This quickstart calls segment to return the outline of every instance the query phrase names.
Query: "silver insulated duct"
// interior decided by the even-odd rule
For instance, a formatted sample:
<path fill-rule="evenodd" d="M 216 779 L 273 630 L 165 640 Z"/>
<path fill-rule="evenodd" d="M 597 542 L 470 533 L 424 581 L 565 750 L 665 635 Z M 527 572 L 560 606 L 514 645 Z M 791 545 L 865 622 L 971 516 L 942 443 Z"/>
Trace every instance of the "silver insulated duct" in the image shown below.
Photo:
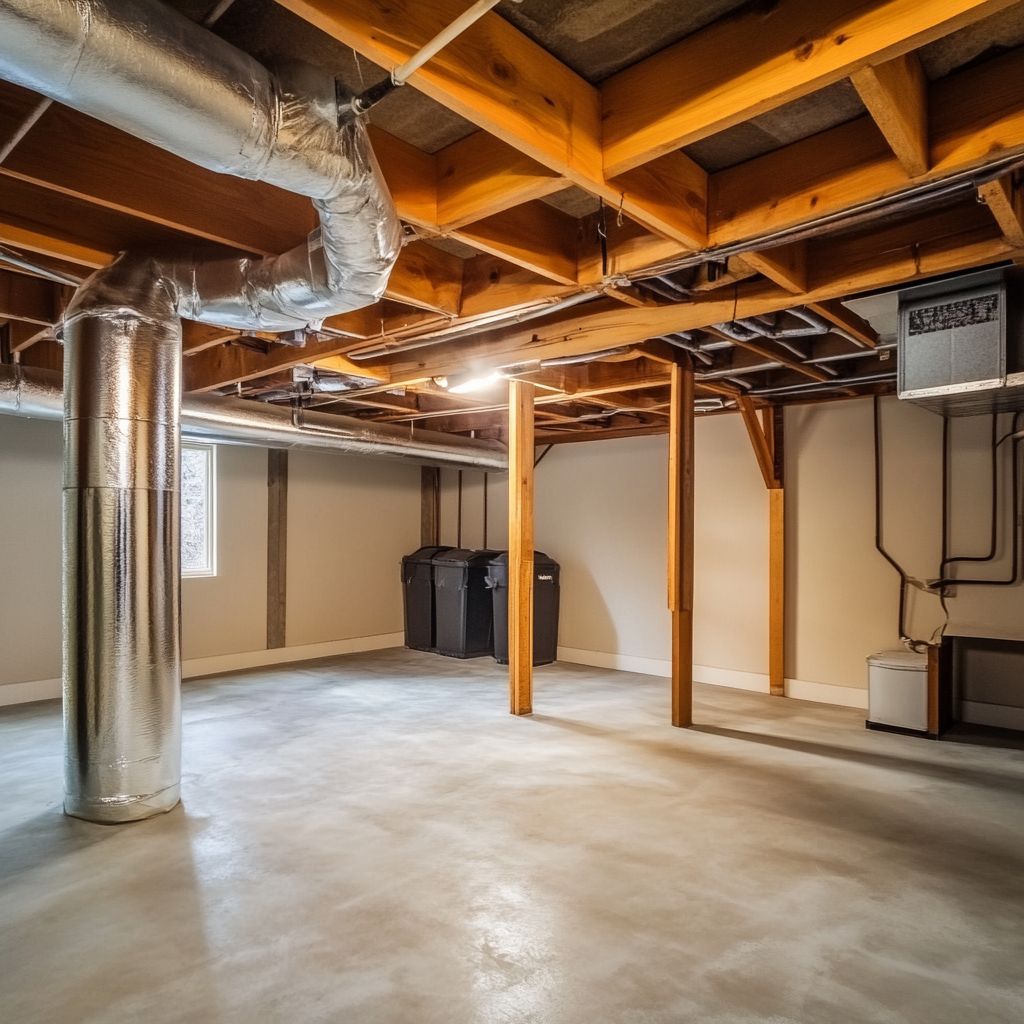
<path fill-rule="evenodd" d="M 400 247 L 400 223 L 361 122 L 339 126 L 335 80 L 325 72 L 299 65 L 276 77 L 255 60 L 156 0 L 0 0 L 0 76 L 43 94 L 210 170 L 262 181 L 311 198 L 321 225 L 303 244 L 282 255 L 260 259 L 163 259 L 157 268 L 170 286 L 177 313 L 184 318 L 240 329 L 284 331 L 320 324 L 325 317 L 369 305 L 382 295 Z"/>
<path fill-rule="evenodd" d="M 70 306 L 65 324 L 63 657 L 65 742 L 65 809 L 69 814 L 105 824 L 129 821 L 172 809 L 178 801 L 180 776 L 179 495 L 180 322 L 161 280 L 143 267 L 116 264 Z"/>
<path fill-rule="evenodd" d="M 287 408 L 265 403 L 207 395 L 185 395 L 181 405 L 181 435 L 186 438 L 215 443 L 386 458 L 408 463 L 487 472 L 507 472 L 507 451 L 500 442 L 468 438 L 400 425 L 306 411 L 297 414 Z M 40 369 L 0 365 L 0 413 L 58 421 L 64 413 L 60 373 Z"/>
<path fill-rule="evenodd" d="M 178 530 L 180 367 L 180 316 L 226 327 L 278 331 L 320 326 L 323 318 L 367 305 L 382 295 L 400 246 L 400 224 L 361 124 L 339 125 L 334 79 L 305 67 L 276 78 L 256 61 L 155 0 L 0 0 L 0 75 L 212 170 L 264 181 L 312 199 L 321 223 L 304 244 L 276 257 L 199 259 L 129 253 L 82 285 L 69 310 L 65 327 L 64 678 L 67 813 L 101 822 L 129 821 L 170 809 L 178 800 L 180 745 L 179 539 Z"/>

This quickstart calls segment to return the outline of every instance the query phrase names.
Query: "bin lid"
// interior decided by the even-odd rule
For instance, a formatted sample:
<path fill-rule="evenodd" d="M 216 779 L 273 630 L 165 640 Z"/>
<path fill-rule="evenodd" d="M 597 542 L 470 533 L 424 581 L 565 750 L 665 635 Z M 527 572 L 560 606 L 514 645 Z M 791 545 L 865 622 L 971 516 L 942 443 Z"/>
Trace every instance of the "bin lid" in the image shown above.
<path fill-rule="evenodd" d="M 491 550 L 475 550 L 455 548 L 453 549 L 441 549 L 433 559 L 434 564 L 462 567 L 485 567 L 498 552 Z"/>
<path fill-rule="evenodd" d="M 927 669 L 927 655 L 903 649 L 899 649 L 879 652 L 868 657 L 867 661 L 869 665 L 886 669 L 920 671 Z"/>
<path fill-rule="evenodd" d="M 559 565 L 555 560 L 545 553 L 536 549 L 534 552 L 534 562 L 535 568 L 547 568 L 558 569 Z M 491 561 L 491 564 L 507 566 L 509 557 L 508 551 L 498 553 Z"/>
<path fill-rule="evenodd" d="M 418 562 L 429 563 L 439 553 L 451 550 L 447 547 L 443 546 L 424 546 L 409 554 L 403 557 L 403 562 Z"/>

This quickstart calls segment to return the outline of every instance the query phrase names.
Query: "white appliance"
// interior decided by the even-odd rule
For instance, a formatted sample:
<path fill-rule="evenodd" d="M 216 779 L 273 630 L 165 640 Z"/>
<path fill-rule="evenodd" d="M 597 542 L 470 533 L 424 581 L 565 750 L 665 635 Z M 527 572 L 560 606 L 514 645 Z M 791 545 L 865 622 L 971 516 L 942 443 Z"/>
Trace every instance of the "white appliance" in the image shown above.
<path fill-rule="evenodd" d="M 867 659 L 869 683 L 869 701 L 868 724 L 928 733 L 928 692 L 927 655 L 904 650 L 878 652 Z"/>

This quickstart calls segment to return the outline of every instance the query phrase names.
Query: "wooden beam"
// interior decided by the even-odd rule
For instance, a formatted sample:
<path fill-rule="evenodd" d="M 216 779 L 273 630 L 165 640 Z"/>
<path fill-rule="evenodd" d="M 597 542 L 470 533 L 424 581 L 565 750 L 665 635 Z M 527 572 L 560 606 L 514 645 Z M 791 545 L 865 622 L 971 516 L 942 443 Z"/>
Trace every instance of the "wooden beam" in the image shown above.
<path fill-rule="evenodd" d="M 452 236 L 484 252 L 490 253 L 558 283 L 572 285 L 577 281 L 577 225 L 574 219 L 537 200 L 496 214 L 452 232 Z"/>
<path fill-rule="evenodd" d="M 59 319 L 62 311 L 63 297 L 68 291 L 49 281 L 28 275 L 0 270 L 0 319 L 14 319 L 47 328 Z"/>
<path fill-rule="evenodd" d="M 781 406 L 776 405 L 762 409 L 763 429 L 773 461 L 773 482 L 768 491 L 769 507 L 769 668 L 770 694 L 785 697 L 786 664 L 785 659 L 785 539 L 785 453 L 784 410 Z"/>
<path fill-rule="evenodd" d="M 609 178 L 834 83 L 869 64 L 877 64 L 899 56 L 1011 5 L 1012 0 L 945 0 L 931 3 L 918 0 L 829 0 L 783 0 L 770 4 L 744 5 L 736 14 L 722 19 L 608 79 L 602 87 L 604 122 L 604 167 Z"/>
<path fill-rule="evenodd" d="M 267 648 L 271 650 L 286 647 L 287 575 L 288 452 L 284 450 L 268 449 L 268 522 L 267 545 Z"/>
<path fill-rule="evenodd" d="M 55 340 L 54 327 L 40 327 L 39 325 L 23 321 L 12 320 L 7 323 L 8 339 L 11 354 L 21 353 L 39 342 Z"/>
<path fill-rule="evenodd" d="M 486 132 L 479 131 L 444 148 L 436 154 L 437 198 L 436 224 L 442 232 L 458 228 L 528 202 L 539 199 L 565 188 L 567 183 L 563 177 Z"/>
<path fill-rule="evenodd" d="M 772 489 L 780 486 L 775 476 L 774 461 L 773 453 L 757 415 L 752 399 L 745 395 L 738 395 L 736 401 L 747 431 L 758 466 L 763 478 L 766 488 Z"/>
<path fill-rule="evenodd" d="M 439 468 L 423 466 L 421 470 L 421 546 L 437 546 L 440 542 L 440 494 L 441 472 Z"/>
<path fill-rule="evenodd" d="M 851 80 L 867 109 L 909 177 L 918 177 L 927 173 L 929 160 L 928 147 L 928 112 L 927 81 L 919 59 L 915 53 L 909 52 L 881 64 L 862 67 L 853 73 Z"/>
<path fill-rule="evenodd" d="M 701 247 L 705 240 L 704 198 L 700 195 L 696 210 L 689 200 L 672 205 L 666 197 L 681 179 L 700 186 L 691 161 L 681 154 L 669 153 L 660 168 L 634 180 L 625 175 L 615 182 L 605 180 L 601 148 L 601 97 L 598 90 L 498 14 L 489 12 L 411 77 L 409 84 L 562 177 L 604 199 L 655 232 L 686 246 Z M 278 0 L 282 5 L 389 72 L 466 10 L 463 0 L 433 0 L 428 4 L 407 0 Z"/>
<path fill-rule="evenodd" d="M 431 230 L 436 230 L 438 222 L 438 202 L 435 157 L 371 125 L 368 129 L 372 146 L 396 206 L 400 218 L 408 223 Z"/>
<path fill-rule="evenodd" d="M 823 317 L 865 347 L 870 348 L 875 348 L 879 340 L 877 332 L 866 320 L 850 310 L 839 301 L 835 300 L 828 300 L 807 305 L 809 309 Z"/>
<path fill-rule="evenodd" d="M 462 260 L 422 241 L 408 243 L 404 246 L 392 271 L 385 294 L 387 298 L 425 309 L 437 311 L 452 317 L 458 314 L 461 301 L 462 275 Z"/>
<path fill-rule="evenodd" d="M 798 294 L 807 291 L 807 247 L 802 241 L 768 250 L 744 253 L 743 261 L 760 273 L 787 290 Z"/>
<path fill-rule="evenodd" d="M 1016 248 L 1024 248 L 1024 204 L 1022 204 L 1021 190 L 1015 186 L 1011 175 L 1005 175 L 1001 178 L 983 184 L 978 187 L 979 198 L 988 208 L 1008 243 Z"/>
<path fill-rule="evenodd" d="M 870 117 L 862 117 L 713 175 L 710 180 L 709 235 L 711 244 L 725 244 L 758 237 L 898 193 L 908 187 L 907 174 Z M 932 83 L 927 91 L 930 116 L 930 165 L 924 180 L 935 180 L 977 168 L 995 159 L 1024 154 L 1024 46 Z"/>
<path fill-rule="evenodd" d="M 301 242 L 315 222 L 315 214 L 305 198 L 262 183 L 208 171 L 170 153 L 76 111 L 54 104 L 0 167 L 0 174 L 8 181 L 19 181 L 205 240 L 265 255 L 282 252 Z"/>
<path fill-rule="evenodd" d="M 508 577 L 509 594 L 508 637 L 510 710 L 513 715 L 532 714 L 534 542 L 534 402 L 533 385 L 514 379 L 509 381 L 509 422 Z"/>
<path fill-rule="evenodd" d="M 491 332 L 479 338 L 429 350 L 429 358 L 396 362 L 391 365 L 392 381 L 457 372 L 482 372 L 518 362 L 584 354 L 643 341 L 679 331 L 702 329 L 719 322 L 782 311 L 798 304 L 806 305 L 944 273 L 982 266 L 1010 258 L 1015 250 L 996 234 L 986 213 L 975 204 L 933 214 L 926 214 L 861 234 L 823 240 L 810 249 L 809 266 L 814 267 L 810 290 L 799 297 L 763 280 L 750 280 L 723 291 L 696 294 L 690 302 L 641 309 L 618 307 L 611 311 L 589 312 L 587 308 Z M 783 362 L 775 351 L 766 349 L 772 361 Z"/>
<path fill-rule="evenodd" d="M 676 365 L 671 368 L 669 446 L 668 566 L 668 606 L 671 613 L 672 655 L 671 700 L 671 723 L 678 728 L 693 725 L 693 646 L 694 472 L 694 427 L 695 423 L 694 380 L 692 368 Z"/>

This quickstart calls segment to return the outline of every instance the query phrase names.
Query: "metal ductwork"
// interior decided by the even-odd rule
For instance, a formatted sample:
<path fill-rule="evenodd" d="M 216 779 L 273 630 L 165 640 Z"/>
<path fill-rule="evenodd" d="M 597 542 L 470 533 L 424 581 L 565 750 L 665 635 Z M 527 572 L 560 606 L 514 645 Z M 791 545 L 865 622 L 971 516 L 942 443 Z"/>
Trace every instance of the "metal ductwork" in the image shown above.
<path fill-rule="evenodd" d="M 68 814 L 103 823 L 129 822 L 171 809 L 178 803 L 180 778 L 179 417 L 181 382 L 181 329 L 170 296 L 156 275 L 117 265 L 68 307 L 65 328 L 63 555 L 65 770 L 65 809 Z"/>
<path fill-rule="evenodd" d="M 256 180 L 311 198 L 321 223 L 303 244 L 278 257 L 201 260 L 178 257 L 160 259 L 156 267 L 170 290 L 179 316 L 216 325 L 250 330 L 285 331 L 319 325 L 325 317 L 369 305 L 382 295 L 400 247 L 400 223 L 361 122 L 351 122 L 339 129 L 335 80 L 327 73 L 301 65 L 275 76 L 249 56 L 156 0 L 121 3 L 105 0 L 0 0 L 0 76 L 58 101 L 210 170 Z"/>
<path fill-rule="evenodd" d="M 507 451 L 501 443 L 452 435 L 400 425 L 306 411 L 294 412 L 289 408 L 251 401 L 207 395 L 186 395 L 181 402 L 181 437 L 214 443 L 307 451 L 325 451 L 351 455 L 393 459 L 409 463 L 488 472 L 507 472 Z M 0 413 L 58 421 L 63 416 L 63 399 L 59 372 L 13 366 L 0 366 Z"/>
<path fill-rule="evenodd" d="M 370 304 L 382 295 L 400 247 L 400 223 L 361 123 L 339 124 L 335 82 L 330 75 L 302 67 L 275 77 L 250 57 L 155 0 L 0 0 L 0 75 L 214 171 L 264 181 L 313 200 L 321 224 L 304 243 L 277 257 L 202 259 L 172 254 L 126 254 L 81 285 L 67 314 L 65 327 L 64 674 L 67 813 L 102 822 L 130 821 L 167 810 L 177 804 L 180 775 L 179 469 L 181 317 L 243 330 L 290 331 L 320 326 L 324 318 Z"/>

